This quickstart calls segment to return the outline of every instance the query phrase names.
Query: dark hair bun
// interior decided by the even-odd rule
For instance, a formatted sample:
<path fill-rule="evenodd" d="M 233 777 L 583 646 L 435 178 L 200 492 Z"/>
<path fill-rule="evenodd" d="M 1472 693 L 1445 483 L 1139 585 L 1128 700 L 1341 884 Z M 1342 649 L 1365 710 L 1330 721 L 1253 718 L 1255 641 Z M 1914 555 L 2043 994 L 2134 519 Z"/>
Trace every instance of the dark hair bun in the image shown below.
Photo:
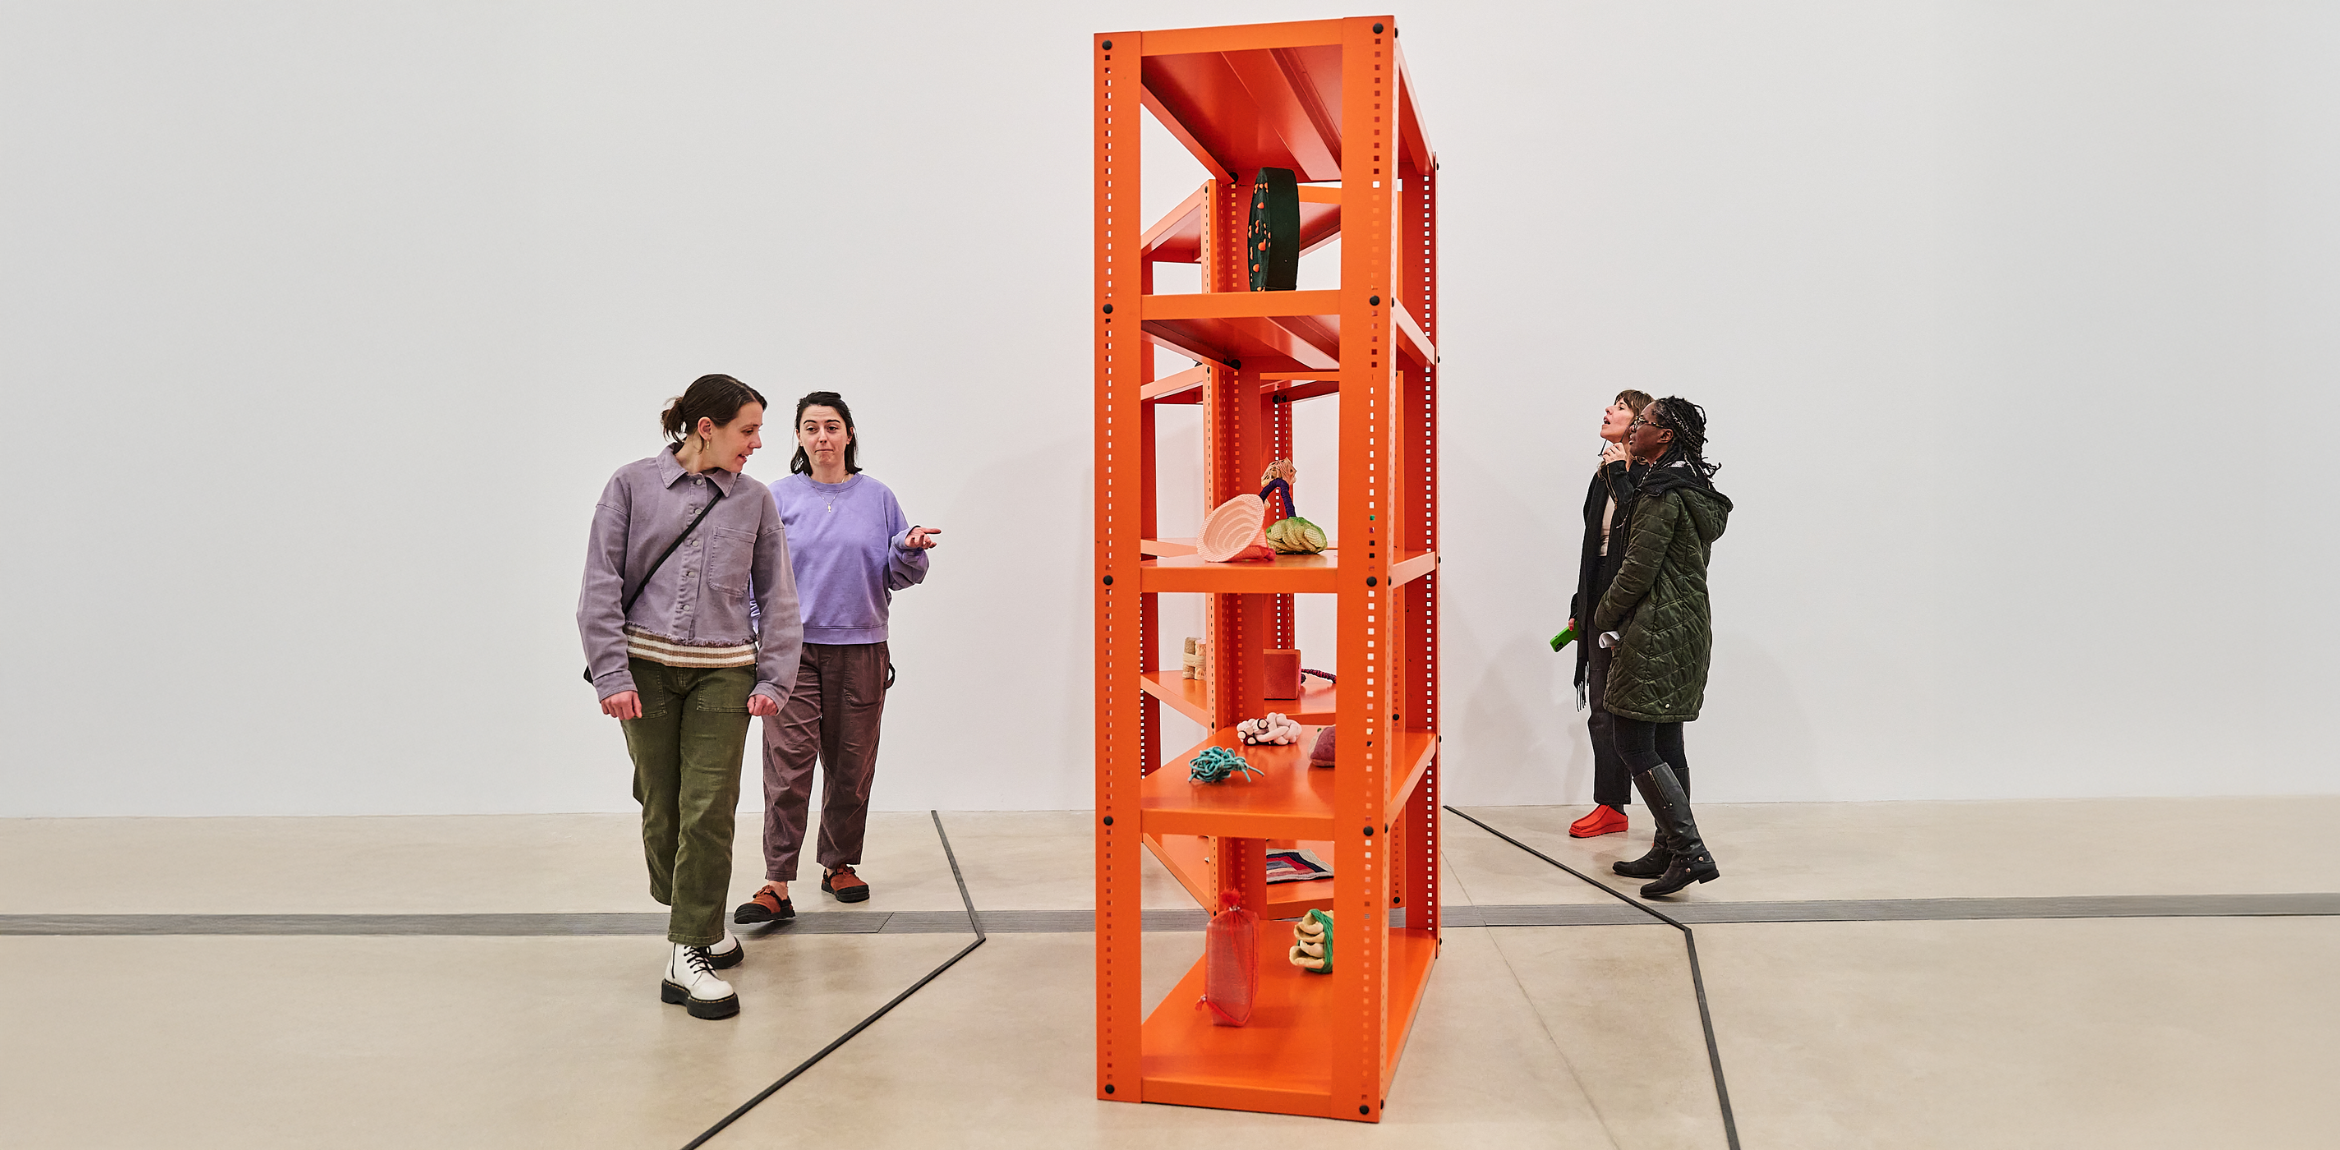
<path fill-rule="evenodd" d="M 670 442 L 679 442 L 688 436 L 702 418 L 710 419 L 718 427 L 727 426 L 736 419 L 741 409 L 750 402 L 769 407 L 759 392 L 733 377 L 723 374 L 707 374 L 696 379 L 682 395 L 673 399 L 660 416 L 660 427 Z"/>

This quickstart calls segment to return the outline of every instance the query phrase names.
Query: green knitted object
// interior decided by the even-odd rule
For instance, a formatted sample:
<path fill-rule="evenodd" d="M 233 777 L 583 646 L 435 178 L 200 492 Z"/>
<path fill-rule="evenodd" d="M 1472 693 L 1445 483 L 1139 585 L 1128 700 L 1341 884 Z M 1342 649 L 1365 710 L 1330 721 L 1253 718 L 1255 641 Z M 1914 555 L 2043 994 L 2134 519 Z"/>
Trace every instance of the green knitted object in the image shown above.
<path fill-rule="evenodd" d="M 1256 775 L 1264 773 L 1253 767 L 1241 756 L 1224 747 L 1211 746 L 1196 755 L 1190 762 L 1190 781 L 1206 783 L 1220 783 L 1238 772 Z"/>

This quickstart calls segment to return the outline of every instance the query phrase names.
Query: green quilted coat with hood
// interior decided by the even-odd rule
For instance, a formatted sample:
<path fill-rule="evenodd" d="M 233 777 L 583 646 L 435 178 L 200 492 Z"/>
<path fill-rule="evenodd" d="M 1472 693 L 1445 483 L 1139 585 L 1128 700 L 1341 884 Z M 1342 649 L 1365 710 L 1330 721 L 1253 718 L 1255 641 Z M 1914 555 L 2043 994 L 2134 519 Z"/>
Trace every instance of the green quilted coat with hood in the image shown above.
<path fill-rule="evenodd" d="M 1712 632 L 1706 574 L 1713 544 L 1724 532 L 1732 502 L 1692 477 L 1688 467 L 1653 468 L 1637 493 L 1625 525 L 1624 558 L 1594 617 L 1596 634 L 1615 630 L 1622 634 L 1611 656 L 1604 706 L 1612 714 L 1647 722 L 1688 722 L 1698 718 L 1711 660 Z"/>

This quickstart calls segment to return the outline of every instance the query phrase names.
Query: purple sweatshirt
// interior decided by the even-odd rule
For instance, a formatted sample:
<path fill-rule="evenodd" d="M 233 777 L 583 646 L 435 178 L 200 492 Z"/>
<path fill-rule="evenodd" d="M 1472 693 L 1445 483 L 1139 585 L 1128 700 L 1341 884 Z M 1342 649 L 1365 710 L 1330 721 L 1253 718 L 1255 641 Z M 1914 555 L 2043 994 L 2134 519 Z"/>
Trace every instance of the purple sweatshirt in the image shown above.
<path fill-rule="evenodd" d="M 904 546 L 910 527 L 891 490 L 867 473 L 853 474 L 840 484 L 822 484 L 799 472 L 769 485 L 784 527 L 806 643 L 832 645 L 886 642 L 892 592 L 923 582 L 929 568 L 926 552 Z"/>

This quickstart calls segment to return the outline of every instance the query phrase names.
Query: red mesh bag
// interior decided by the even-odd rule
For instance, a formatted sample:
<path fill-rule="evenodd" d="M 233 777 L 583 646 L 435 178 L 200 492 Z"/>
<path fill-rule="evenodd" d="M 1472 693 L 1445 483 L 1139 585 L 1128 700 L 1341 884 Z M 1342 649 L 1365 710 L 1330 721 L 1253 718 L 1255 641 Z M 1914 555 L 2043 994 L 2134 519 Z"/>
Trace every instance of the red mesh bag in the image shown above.
<path fill-rule="evenodd" d="M 1243 1026 L 1251 1019 L 1258 981 L 1257 914 L 1238 905 L 1234 893 L 1225 893 L 1221 912 L 1213 917 L 1207 927 L 1203 996 L 1197 1005 L 1209 1011 L 1216 1025 Z"/>

